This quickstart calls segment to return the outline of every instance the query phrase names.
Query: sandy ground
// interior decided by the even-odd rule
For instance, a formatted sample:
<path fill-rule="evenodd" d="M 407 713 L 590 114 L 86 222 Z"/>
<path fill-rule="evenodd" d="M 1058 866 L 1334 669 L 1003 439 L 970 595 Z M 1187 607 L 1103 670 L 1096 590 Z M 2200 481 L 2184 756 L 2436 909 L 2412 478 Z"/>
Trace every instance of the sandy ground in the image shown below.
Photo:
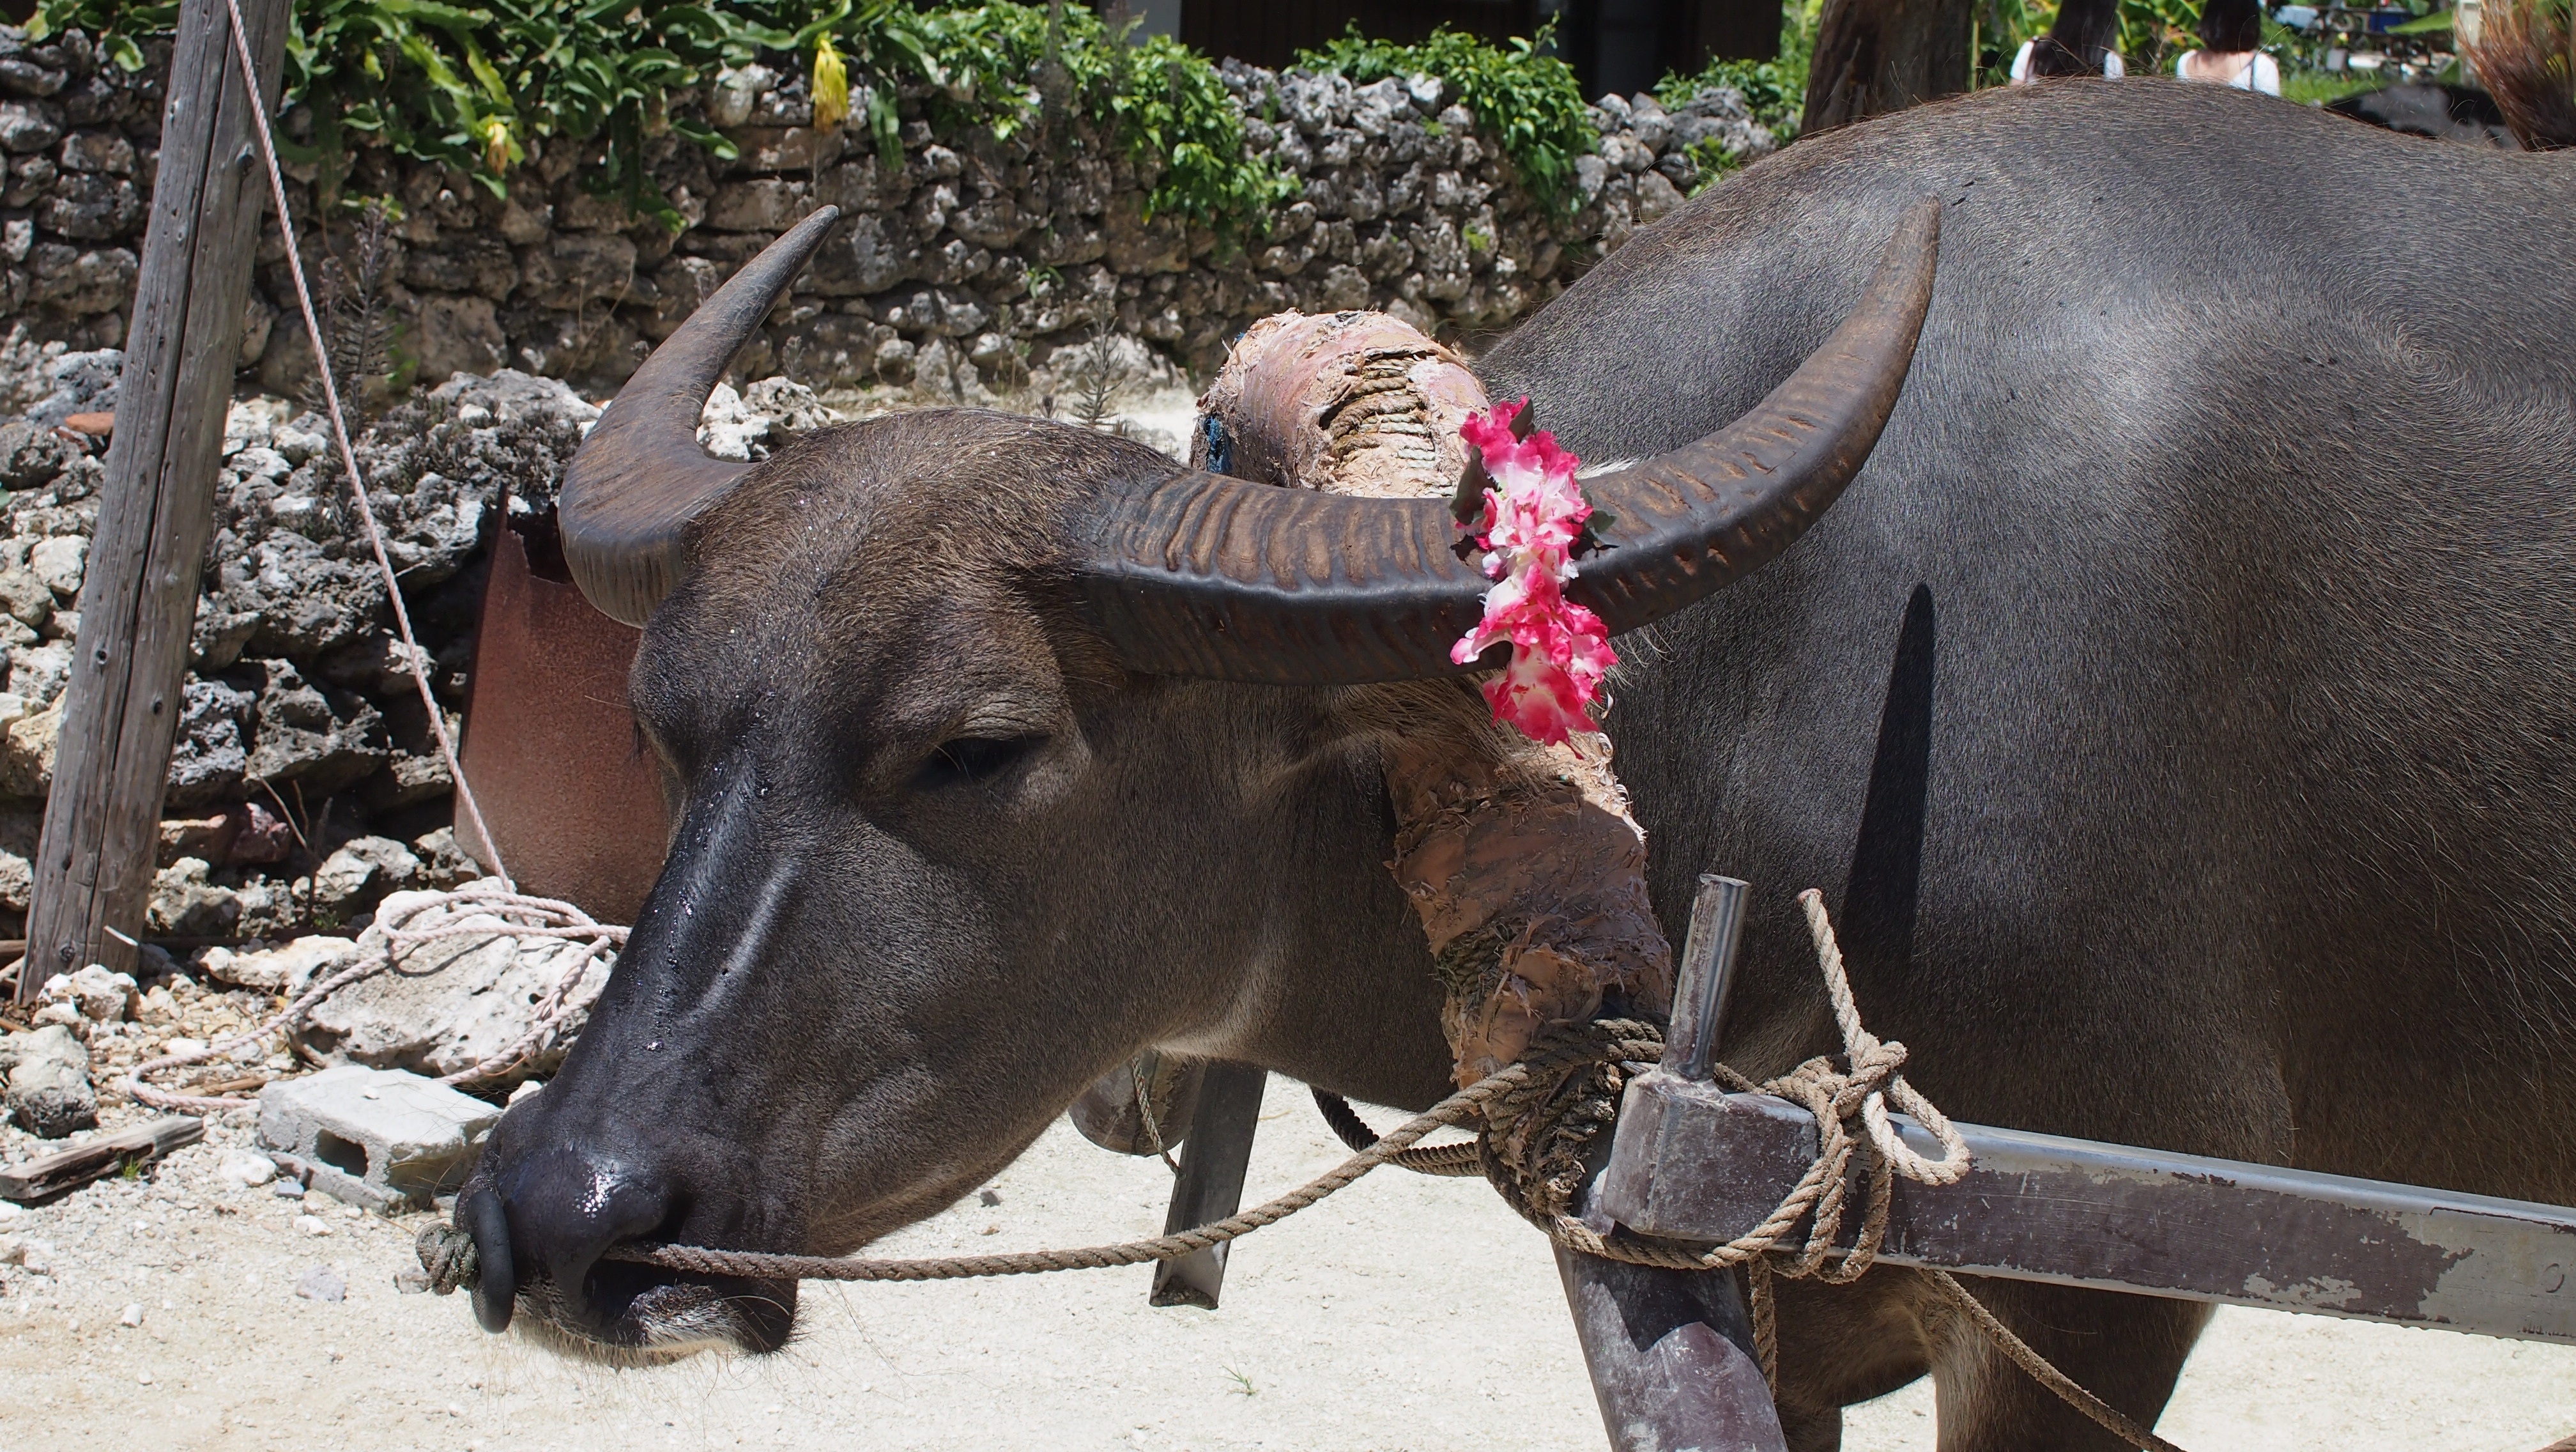
<path fill-rule="evenodd" d="M 650 1372 L 604 1372 L 476 1331 L 465 1302 L 396 1290 L 420 1216 L 399 1224 L 224 1185 L 213 1167 L 247 1129 L 223 1126 L 146 1179 L 104 1183 L 0 1225 L 50 1255 L 52 1275 L 0 1269 L 0 1436 L 13 1451 L 131 1447 L 439 1449 L 655 1447 L 1381 1449 L 1597 1448 L 1602 1437 L 1546 1249 L 1478 1182 L 1382 1174 L 1239 1247 L 1220 1312 L 1149 1308 L 1143 1268 L 997 1281 L 808 1290 L 801 1338 L 777 1358 L 703 1358 Z M 2396 1447 L 2423 1452 L 2527 1452 L 2576 1428 L 2576 1350 L 2230 1309 L 2219 1314 L 2160 1429 L 2195 1452 Z M 999 1206 L 969 1201 L 889 1244 L 890 1254 L 1089 1243 L 1157 1232 L 1169 1177 L 1159 1163 L 1098 1152 L 1061 1125 L 993 1184 Z M 1251 1180 L 1256 1194 L 1284 1186 L 1339 1154 L 1300 1088 L 1274 1080 Z M 1845 1446 L 1857 1452 L 1932 1448 L 1932 1393 L 1921 1384 L 1852 1412 Z M 295 1287 L 319 1267 L 346 1281 L 342 1301 L 299 1298 Z M 295 1226 L 310 1208 L 328 1235 Z"/>

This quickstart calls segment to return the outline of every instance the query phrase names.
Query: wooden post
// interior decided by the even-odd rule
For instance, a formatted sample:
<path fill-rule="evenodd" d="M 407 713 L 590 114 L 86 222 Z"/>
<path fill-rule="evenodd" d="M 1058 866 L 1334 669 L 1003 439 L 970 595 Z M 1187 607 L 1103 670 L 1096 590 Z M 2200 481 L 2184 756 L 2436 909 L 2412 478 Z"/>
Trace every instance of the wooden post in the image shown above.
<path fill-rule="evenodd" d="M 275 104 L 289 0 L 240 0 L 251 50 L 263 73 L 257 99 L 235 60 L 225 0 L 183 0 L 172 57 L 155 188 L 127 343 L 97 531 L 87 563 L 78 634 L 35 874 L 21 1001 L 31 1000 L 51 976 L 94 962 L 130 967 L 155 866 L 158 821 L 177 723 L 219 458 L 266 186 L 252 127 L 264 125 Z"/>

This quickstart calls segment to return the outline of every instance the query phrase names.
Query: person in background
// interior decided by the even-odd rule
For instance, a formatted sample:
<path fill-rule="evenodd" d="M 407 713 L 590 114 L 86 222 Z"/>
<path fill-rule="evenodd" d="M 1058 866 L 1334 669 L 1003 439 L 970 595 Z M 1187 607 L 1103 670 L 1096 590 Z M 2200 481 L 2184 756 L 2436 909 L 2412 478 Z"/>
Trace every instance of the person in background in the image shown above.
<path fill-rule="evenodd" d="M 2206 0 L 2198 28 L 2203 47 L 2185 53 L 2176 61 L 2175 76 L 2185 81 L 2220 84 L 2279 97 L 2282 91 L 2277 61 L 2261 49 L 2261 11 L 2258 0 Z"/>
<path fill-rule="evenodd" d="M 2056 77 L 2097 76 L 2118 79 L 2126 75 L 2122 58 L 2113 47 L 2118 35 L 2117 0 L 2065 0 L 2047 33 L 2023 44 L 2011 65 L 2010 82 L 2017 85 Z"/>

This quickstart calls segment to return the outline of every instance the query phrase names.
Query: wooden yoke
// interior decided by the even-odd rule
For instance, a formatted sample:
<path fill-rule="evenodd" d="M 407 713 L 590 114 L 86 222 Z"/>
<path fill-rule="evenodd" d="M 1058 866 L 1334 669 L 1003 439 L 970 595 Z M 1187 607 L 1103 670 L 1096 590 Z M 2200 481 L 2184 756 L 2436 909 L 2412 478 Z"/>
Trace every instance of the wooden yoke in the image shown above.
<path fill-rule="evenodd" d="M 49 978 L 92 962 L 130 969 L 155 868 L 158 821 L 178 720 L 223 432 L 257 242 L 264 184 L 254 134 L 275 107 L 288 0 L 240 0 L 248 46 L 262 74 L 256 98 L 234 55 L 226 0 L 182 0 L 173 53 L 156 180 L 123 367 L 98 525 L 86 569 L 72 672 L 61 703 L 58 754 L 35 867 L 28 954 L 16 988 L 20 1002 L 32 1001 Z"/>
<path fill-rule="evenodd" d="M 1547 1025 L 1617 1012 L 1661 1019 L 1673 1005 L 1673 960 L 1645 890 L 1645 840 L 1611 765 L 1611 741 L 1596 731 L 1547 747 L 1495 726 L 1467 678 L 1374 687 L 1384 774 L 1399 822 L 1392 868 L 1421 920 L 1448 995 L 1442 1022 L 1463 1088 L 1515 1062 Z M 1490 406 L 1481 385 L 1453 353 L 1393 318 L 1371 313 L 1266 318 L 1247 332 L 1203 400 L 1195 465 L 1286 487 L 1377 497 L 1449 497 L 1468 466 L 1460 423 Z M 1696 1447 L 1715 1452 L 1779 1452 L 1782 1432 L 1753 1350 L 1751 1325 L 1734 1275 L 1692 1274 L 1613 1262 L 1560 1249 L 1555 1253 L 1611 1443 L 1620 1452 Z M 1730 884 L 1732 918 L 1710 902 L 1694 913 L 1692 951 L 1731 957 L 1743 885 Z M 1687 1016 L 1713 1041 L 1723 1007 L 1708 1003 Z M 1596 1178 L 1611 1148 L 1596 1142 L 1586 1172 Z M 1577 1212 L 1593 1216 L 1598 1186 L 1586 1185 Z M 1511 1161 L 1531 1148 L 1508 1142 L 1497 1147 Z"/>
<path fill-rule="evenodd" d="M 1671 1001 L 1671 956 L 1644 888 L 1645 841 L 1611 765 L 1611 742 L 1596 731 L 1547 747 L 1480 720 L 1489 713 L 1465 677 L 1384 687 L 1384 773 L 1399 822 L 1393 870 L 1421 920 L 1449 996 L 1442 1027 L 1457 1058 L 1455 1081 L 1463 1088 L 1517 1060 L 1547 1023 L 1598 1017 L 1609 998 L 1620 1011 L 1661 1018 Z M 1281 314 L 1256 323 L 1237 344 L 1200 406 L 1218 432 L 1202 429 L 1193 464 L 1276 485 L 1375 498 L 1449 497 L 1469 464 L 1460 424 L 1490 406 L 1482 385 L 1455 354 L 1396 319 L 1376 313 Z"/>

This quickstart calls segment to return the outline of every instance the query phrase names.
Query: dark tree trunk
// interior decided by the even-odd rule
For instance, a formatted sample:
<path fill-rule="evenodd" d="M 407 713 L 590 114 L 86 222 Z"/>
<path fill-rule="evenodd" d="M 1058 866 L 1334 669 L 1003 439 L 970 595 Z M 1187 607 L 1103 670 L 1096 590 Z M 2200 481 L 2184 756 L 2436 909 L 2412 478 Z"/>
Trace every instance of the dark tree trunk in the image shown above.
<path fill-rule="evenodd" d="M 1970 88 L 1972 5 L 1969 0 L 1829 0 L 1822 13 L 1805 102 L 1802 132 L 1824 130 Z"/>

